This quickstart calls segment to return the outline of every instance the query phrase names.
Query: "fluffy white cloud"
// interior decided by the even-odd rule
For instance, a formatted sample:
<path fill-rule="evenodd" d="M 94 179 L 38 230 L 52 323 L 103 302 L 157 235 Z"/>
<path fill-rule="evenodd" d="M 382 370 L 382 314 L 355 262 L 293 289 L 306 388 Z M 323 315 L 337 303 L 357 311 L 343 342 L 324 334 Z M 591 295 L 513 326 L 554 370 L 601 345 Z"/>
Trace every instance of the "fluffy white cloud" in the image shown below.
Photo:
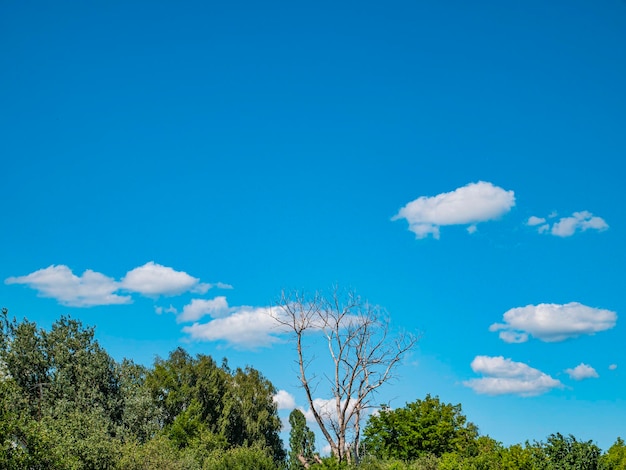
<path fill-rule="evenodd" d="M 241 306 L 228 307 L 225 298 L 217 297 L 214 302 L 201 300 L 194 301 L 185 307 L 178 321 L 193 321 L 206 314 L 210 314 L 214 318 L 205 323 L 196 322 L 192 325 L 183 327 L 182 331 L 188 334 L 191 340 L 200 341 L 224 341 L 233 346 L 240 349 L 264 347 L 284 340 L 281 336 L 290 332 L 289 328 L 276 320 L 288 321 L 284 310 L 280 307 L 263 307 Z M 362 321 L 362 317 L 354 315 L 345 315 L 341 326 L 347 327 L 352 324 Z M 325 326 L 321 319 L 317 321 L 313 320 L 309 326 L 310 330 L 320 330 Z"/>
<path fill-rule="evenodd" d="M 198 341 L 225 341 L 238 348 L 254 348 L 268 346 L 280 340 L 278 336 L 281 332 L 280 326 L 272 316 L 272 309 L 268 307 L 257 307 L 241 306 L 230 308 L 228 316 L 214 319 L 206 323 L 195 323 L 190 326 L 183 327 L 182 331 L 188 334 L 190 339 Z"/>
<path fill-rule="evenodd" d="M 23 284 L 38 291 L 40 296 L 53 298 L 63 305 L 77 307 L 87 307 L 99 305 L 120 304 L 126 304 L 131 302 L 131 297 L 114 294 L 119 288 L 119 284 L 113 279 L 95 271 L 87 270 L 80 276 L 76 276 L 66 265 L 52 265 L 47 268 L 41 269 L 25 276 L 11 277 L 5 280 L 5 284 Z"/>
<path fill-rule="evenodd" d="M 616 370 L 618 366 L 616 365 L 618 364 L 612 364 L 608 366 L 609 370 Z"/>
<path fill-rule="evenodd" d="M 5 284 L 21 284 L 26 285 L 38 291 L 40 296 L 53 298 L 63 305 L 78 307 L 87 307 L 99 305 L 126 304 L 132 302 L 131 295 L 121 295 L 120 291 L 135 293 L 150 296 L 179 294 L 186 291 L 205 293 L 212 285 L 203 283 L 186 273 L 151 262 L 129 271 L 121 281 L 117 281 L 113 278 L 91 270 L 87 270 L 80 276 L 75 275 L 70 268 L 64 265 L 53 265 L 24 276 L 10 277 L 5 280 Z M 169 308 L 155 307 L 156 313 L 169 312 L 177 312 L 171 305 Z M 219 283 L 215 286 L 226 290 L 232 288 L 229 284 Z"/>
<path fill-rule="evenodd" d="M 589 335 L 615 327 L 617 316 L 613 311 L 589 307 L 576 302 L 566 304 L 543 304 L 514 308 L 504 313 L 503 317 L 504 323 L 495 323 L 490 326 L 489 331 L 501 331 L 499 336 L 504 341 L 510 343 L 519 343 L 527 341 L 529 335 L 545 342 L 556 342 L 582 335 Z"/>
<path fill-rule="evenodd" d="M 546 223 L 546 219 L 534 216 L 530 217 L 527 223 L 530 226 L 537 226 L 538 233 L 549 233 L 555 236 L 564 237 L 568 237 L 573 235 L 577 232 L 589 230 L 603 231 L 608 229 L 609 227 L 605 220 L 600 217 L 594 216 L 590 211 L 574 212 L 570 217 L 563 217 L 551 225 Z M 549 216 L 552 218 L 556 216 L 554 213 Z"/>
<path fill-rule="evenodd" d="M 432 197 L 423 196 L 406 204 L 391 220 L 406 219 L 409 224 L 409 230 L 415 233 L 417 238 L 424 238 L 431 235 L 435 238 L 439 238 L 439 226 L 454 225 L 471 225 L 467 230 L 471 233 L 476 231 L 475 224 L 497 218 L 508 212 L 515 204 L 514 192 L 505 190 L 490 183 L 481 181 L 476 183 L 472 183 L 447 193 L 442 193 Z"/>
<path fill-rule="evenodd" d="M 545 220 L 547 219 L 534 216 L 532 216 L 528 219 L 527 224 L 527 225 L 532 226 L 543 224 L 547 221 Z"/>
<path fill-rule="evenodd" d="M 171 268 L 153 262 L 149 262 L 144 265 L 136 268 L 128 272 L 121 282 L 121 286 L 126 290 L 139 293 L 143 295 L 174 295 L 189 291 L 200 293 L 205 293 L 212 285 L 199 282 L 199 279 L 195 278 L 184 272 L 175 270 Z"/>
<path fill-rule="evenodd" d="M 551 232 L 554 235 L 562 237 L 567 237 L 572 235 L 577 231 L 585 231 L 589 229 L 600 231 L 605 230 L 609 228 L 608 224 L 602 218 L 598 217 L 587 211 L 583 211 L 581 212 L 576 212 L 570 217 L 561 218 L 558 222 L 553 225 Z"/>
<path fill-rule="evenodd" d="M 533 396 L 543 394 L 554 388 L 562 388 L 561 382 L 540 371 L 520 362 L 515 362 L 510 359 L 499 356 L 495 357 L 485 356 L 476 356 L 471 364 L 472 370 L 484 376 L 483 378 L 473 379 L 463 382 L 465 386 L 472 388 L 476 393 L 491 395 L 514 394 L 522 396 Z"/>
<path fill-rule="evenodd" d="M 295 398 L 288 392 L 284 390 L 280 390 L 273 396 L 273 400 L 279 410 L 292 410 L 296 408 Z"/>
<path fill-rule="evenodd" d="M 213 299 L 192 299 L 191 303 L 183 307 L 181 314 L 177 318 L 177 322 L 190 322 L 198 320 L 206 315 L 209 315 L 214 318 L 222 316 L 228 313 L 228 304 L 225 296 L 219 296 Z"/>
<path fill-rule="evenodd" d="M 564 371 L 569 375 L 569 377 L 575 380 L 581 380 L 589 378 L 598 378 L 599 376 L 595 369 L 587 364 L 582 363 L 574 368 L 569 368 Z"/>

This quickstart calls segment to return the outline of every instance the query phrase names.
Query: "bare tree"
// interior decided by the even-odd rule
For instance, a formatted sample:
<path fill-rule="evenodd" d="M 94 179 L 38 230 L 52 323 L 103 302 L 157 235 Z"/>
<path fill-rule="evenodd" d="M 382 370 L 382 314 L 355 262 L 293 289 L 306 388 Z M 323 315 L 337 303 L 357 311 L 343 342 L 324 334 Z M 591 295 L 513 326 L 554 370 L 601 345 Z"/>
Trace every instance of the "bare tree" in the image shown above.
<path fill-rule="evenodd" d="M 365 410 L 373 406 L 371 401 L 377 389 L 395 377 L 395 369 L 403 357 L 416 343 L 418 339 L 415 335 L 402 333 L 392 337 L 390 332 L 388 316 L 382 308 L 368 303 L 352 291 L 341 292 L 336 287 L 328 296 L 319 293 L 309 296 L 299 291 L 282 292 L 279 302 L 272 310 L 272 317 L 293 336 L 296 344 L 299 379 L 314 417 L 331 448 L 332 453 L 339 461 L 359 459 L 360 422 Z M 324 374 L 330 389 L 330 406 L 325 406 L 313 396 L 322 380 L 307 370 L 315 357 L 306 354 L 305 338 L 321 334 L 326 339 L 332 366 L 330 373 Z"/>

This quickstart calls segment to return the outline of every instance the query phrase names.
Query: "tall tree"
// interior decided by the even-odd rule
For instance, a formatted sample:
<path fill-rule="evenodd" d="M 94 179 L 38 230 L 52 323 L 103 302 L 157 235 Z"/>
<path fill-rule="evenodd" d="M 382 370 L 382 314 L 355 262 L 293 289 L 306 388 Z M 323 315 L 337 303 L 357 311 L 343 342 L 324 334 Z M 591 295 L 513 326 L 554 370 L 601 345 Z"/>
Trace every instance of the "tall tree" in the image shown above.
<path fill-rule="evenodd" d="M 306 468 L 302 461 L 307 462 L 313 462 L 315 451 L 315 434 L 309 428 L 306 423 L 306 419 L 303 413 L 298 409 L 294 409 L 289 416 L 289 423 L 291 426 L 289 441 L 290 446 L 289 457 L 289 470 L 300 470 Z"/>
<path fill-rule="evenodd" d="M 478 434 L 477 426 L 467 421 L 460 404 L 455 405 L 442 403 L 439 398 L 427 395 L 424 400 L 418 400 L 408 404 L 404 407 L 393 410 L 384 408 L 378 413 L 371 416 L 364 431 L 365 438 L 364 445 L 368 452 L 380 458 L 394 458 L 406 461 L 412 460 L 424 454 L 432 454 L 439 457 L 445 453 L 456 452 L 460 454 L 467 454 L 473 452 Z"/>
<path fill-rule="evenodd" d="M 608 470 L 626 470 L 626 445 L 624 441 L 621 437 L 618 437 L 616 441 L 609 449 L 601 458 L 602 468 Z"/>
<path fill-rule="evenodd" d="M 410 334 L 402 334 L 392 337 L 390 333 L 389 317 L 381 307 L 369 303 L 352 291 L 342 292 L 335 288 L 330 295 L 315 293 L 312 297 L 300 292 L 283 292 L 276 307 L 271 310 L 273 318 L 293 335 L 296 348 L 300 382 L 314 417 L 329 445 L 334 456 L 340 461 L 350 461 L 353 453 L 357 461 L 359 457 L 360 426 L 365 410 L 371 406 L 371 400 L 378 389 L 393 378 L 396 367 L 406 352 L 416 344 L 417 338 Z M 322 407 L 313 395 L 320 381 L 307 371 L 313 357 L 307 356 L 305 342 L 317 332 L 322 332 L 326 340 L 333 370 L 327 374 L 328 388 L 332 403 L 331 407 Z"/>
<path fill-rule="evenodd" d="M 283 462 L 285 455 L 280 435 L 281 424 L 273 398 L 277 390 L 260 372 L 250 367 L 231 371 L 225 364 L 219 367 L 211 357 L 204 355 L 192 357 L 181 347 L 169 354 L 168 360 L 157 359 L 153 370 L 147 374 L 146 383 L 155 401 L 162 411 L 163 423 L 170 438 L 182 449 L 199 441 L 207 442 L 213 447 L 257 446 L 266 450 L 276 462 Z"/>

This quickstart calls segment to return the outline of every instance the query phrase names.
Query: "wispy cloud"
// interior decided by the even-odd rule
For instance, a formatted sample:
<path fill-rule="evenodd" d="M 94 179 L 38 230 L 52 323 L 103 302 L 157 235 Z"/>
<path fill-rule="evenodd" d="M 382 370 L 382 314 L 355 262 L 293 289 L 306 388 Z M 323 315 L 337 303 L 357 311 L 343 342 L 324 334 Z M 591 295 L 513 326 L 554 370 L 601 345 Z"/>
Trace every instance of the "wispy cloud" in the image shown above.
<path fill-rule="evenodd" d="M 543 304 L 514 308 L 504 313 L 503 318 L 504 323 L 495 323 L 490 326 L 489 331 L 500 331 L 499 336 L 502 340 L 508 343 L 522 343 L 528 340 L 529 335 L 545 342 L 556 342 L 584 335 L 589 335 L 613 328 L 617 320 L 617 315 L 614 311 L 589 307 L 576 302 L 565 304 Z"/>
<path fill-rule="evenodd" d="M 560 388 L 564 386 L 557 380 L 539 370 L 520 362 L 515 362 L 510 359 L 499 356 L 495 357 L 485 356 L 476 356 L 471 364 L 471 369 L 485 377 L 469 380 L 462 383 L 479 394 L 496 395 L 513 394 L 523 396 L 536 396 L 547 392 L 555 388 Z"/>
<path fill-rule="evenodd" d="M 5 280 L 5 284 L 23 284 L 37 291 L 40 296 L 53 298 L 63 305 L 75 307 L 86 307 L 116 304 L 127 304 L 132 302 L 132 297 L 128 294 L 136 293 L 146 296 L 174 295 L 189 291 L 200 293 L 205 293 L 213 285 L 204 283 L 182 271 L 177 271 L 172 268 L 149 262 L 128 272 L 120 281 L 95 271 L 87 269 L 81 276 L 75 275 L 69 267 L 64 265 L 53 265 L 24 276 L 9 277 Z M 232 288 L 226 284 L 218 283 L 215 287 L 226 288 Z M 165 311 L 157 308 L 157 314 Z"/>
<path fill-rule="evenodd" d="M 579 381 L 584 379 L 593 378 L 598 378 L 599 376 L 596 370 L 592 367 L 586 364 L 582 363 L 574 368 L 569 368 L 564 370 L 569 376 L 571 378 Z"/>
<path fill-rule="evenodd" d="M 206 293 L 211 286 L 210 284 L 200 283 L 199 279 L 195 278 L 184 272 L 175 270 L 171 268 L 155 263 L 151 261 L 128 272 L 121 282 L 122 289 L 148 296 L 169 295 L 174 295 L 189 291 L 200 293 Z"/>
<path fill-rule="evenodd" d="M 440 227 L 450 225 L 469 225 L 468 232 L 472 233 L 476 231 L 476 224 L 482 222 L 496 219 L 508 212 L 515 204 L 514 192 L 505 190 L 488 182 L 481 181 L 458 188 L 452 192 L 442 193 L 432 197 L 423 196 L 406 204 L 391 220 L 406 219 L 409 224 L 409 230 L 416 234 L 416 238 L 424 238 L 431 235 L 438 240 L 440 233 Z"/>
<path fill-rule="evenodd" d="M 558 221 L 551 223 L 544 218 L 532 216 L 527 220 L 527 225 L 537 227 L 538 233 L 549 233 L 555 236 L 562 237 L 569 237 L 578 232 L 590 230 L 601 231 L 607 230 L 609 227 L 605 220 L 600 217 L 594 216 L 590 211 L 574 212 L 570 217 L 561 217 Z M 553 213 L 548 217 L 553 218 L 557 215 Z"/>
<path fill-rule="evenodd" d="M 126 295 L 119 295 L 114 293 L 120 289 L 120 284 L 112 278 L 91 270 L 87 270 L 80 276 L 76 276 L 69 267 L 62 265 L 53 265 L 29 274 L 25 276 L 11 277 L 5 280 L 5 284 L 22 284 L 36 290 L 41 297 L 47 297 L 56 299 L 62 305 L 77 307 L 87 307 L 99 305 L 122 304 L 127 304 L 131 302 L 131 297 Z"/>

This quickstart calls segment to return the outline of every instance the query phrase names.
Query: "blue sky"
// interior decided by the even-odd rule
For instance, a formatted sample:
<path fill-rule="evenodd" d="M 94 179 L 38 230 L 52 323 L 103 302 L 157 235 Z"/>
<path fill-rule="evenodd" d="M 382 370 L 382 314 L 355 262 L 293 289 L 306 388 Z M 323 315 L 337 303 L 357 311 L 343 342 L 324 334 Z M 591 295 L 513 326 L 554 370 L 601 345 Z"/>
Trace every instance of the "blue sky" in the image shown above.
<path fill-rule="evenodd" d="M 626 262 L 623 158 L 626 153 L 626 5 L 622 0 L 530 2 L 277 2 L 261 4 L 257 2 L 3 2 L 0 8 L 0 165 L 2 181 L 0 248 L 0 300 L 12 313 L 47 327 L 63 313 L 97 327 L 98 340 L 117 359 L 127 357 L 148 365 L 177 346 L 259 369 L 281 390 L 281 405 L 307 408 L 293 369 L 291 345 L 268 329 L 264 314 L 283 289 L 324 290 L 334 284 L 351 289 L 388 310 L 394 327 L 423 334 L 418 346 L 398 370 L 400 378 L 379 393 L 380 400 L 397 407 L 430 393 L 462 406 L 481 431 L 507 444 L 543 438 L 554 431 L 594 440 L 606 450 L 623 431 L 626 420 L 624 329 Z"/>

